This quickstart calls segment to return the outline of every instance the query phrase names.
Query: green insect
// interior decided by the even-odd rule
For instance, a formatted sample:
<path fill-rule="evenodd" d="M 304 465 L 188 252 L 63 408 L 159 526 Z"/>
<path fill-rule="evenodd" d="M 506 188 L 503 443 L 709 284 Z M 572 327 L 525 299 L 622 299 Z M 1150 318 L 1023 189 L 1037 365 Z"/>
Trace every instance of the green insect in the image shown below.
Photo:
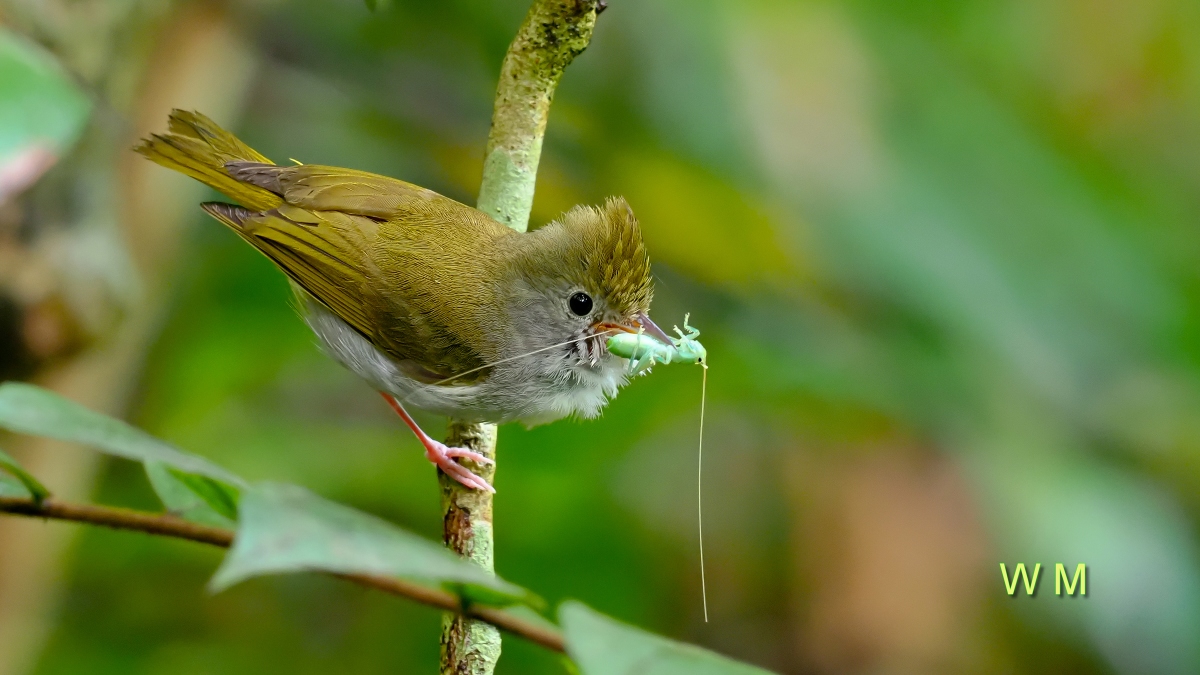
<path fill-rule="evenodd" d="M 673 329 L 679 334 L 679 338 L 670 338 L 673 344 L 669 345 L 642 333 L 622 333 L 614 335 L 607 340 L 607 350 L 614 355 L 630 360 L 630 374 L 637 374 L 647 370 L 656 364 L 667 364 L 675 362 L 692 363 L 706 366 L 706 349 L 697 339 L 701 331 L 688 326 L 689 315 L 685 315 L 684 326 L 686 332 L 682 331 L 677 326 Z"/>

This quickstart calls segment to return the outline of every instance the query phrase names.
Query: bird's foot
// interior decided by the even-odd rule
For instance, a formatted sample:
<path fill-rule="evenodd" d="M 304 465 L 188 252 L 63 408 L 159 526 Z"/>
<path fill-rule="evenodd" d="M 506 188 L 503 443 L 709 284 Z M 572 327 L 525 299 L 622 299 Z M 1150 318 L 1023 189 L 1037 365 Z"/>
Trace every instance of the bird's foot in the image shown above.
<path fill-rule="evenodd" d="M 380 392 L 383 397 L 419 439 L 426 450 L 426 457 L 452 479 L 468 487 L 495 493 L 495 489 L 485 480 L 453 460 L 455 458 L 468 459 L 482 465 L 492 465 L 494 461 L 479 453 L 463 448 L 450 447 L 429 437 L 419 426 L 394 396 L 385 392 Z"/>
<path fill-rule="evenodd" d="M 485 480 L 454 460 L 458 458 L 468 459 L 480 465 L 492 465 L 494 461 L 479 453 L 463 448 L 449 447 L 438 441 L 428 438 L 425 443 L 426 457 L 449 477 L 469 488 L 484 490 L 493 493 L 497 491 Z"/>

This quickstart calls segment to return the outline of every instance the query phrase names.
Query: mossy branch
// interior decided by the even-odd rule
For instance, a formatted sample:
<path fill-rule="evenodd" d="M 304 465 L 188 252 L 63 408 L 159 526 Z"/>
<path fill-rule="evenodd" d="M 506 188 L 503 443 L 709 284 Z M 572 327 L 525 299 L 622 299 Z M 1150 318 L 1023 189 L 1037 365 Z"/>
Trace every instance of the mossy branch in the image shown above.
<path fill-rule="evenodd" d="M 597 14 L 605 8 L 603 0 L 535 0 L 506 54 L 499 79 L 477 207 L 508 227 L 524 233 L 528 226 L 544 134 L 555 89 L 566 67 L 589 45 Z M 490 571 L 494 570 L 492 508 L 492 494 L 466 488 L 439 473 L 443 499 L 444 541 L 448 547 Z M 448 614 L 444 619 L 441 640 L 441 674 L 446 675 L 491 675 L 500 656 L 501 641 L 494 624 L 474 620 L 462 614 Z M 496 426 L 452 422 L 447 443 L 452 446 L 467 447 L 496 460 Z M 495 470 L 495 466 L 477 467 L 480 475 L 491 483 Z"/>
<path fill-rule="evenodd" d="M 515 230 L 526 231 L 533 200 L 537 170 L 553 95 L 565 69 L 589 44 L 597 15 L 606 6 L 600 0 L 539 0 L 534 2 L 507 53 L 501 69 L 477 207 Z"/>

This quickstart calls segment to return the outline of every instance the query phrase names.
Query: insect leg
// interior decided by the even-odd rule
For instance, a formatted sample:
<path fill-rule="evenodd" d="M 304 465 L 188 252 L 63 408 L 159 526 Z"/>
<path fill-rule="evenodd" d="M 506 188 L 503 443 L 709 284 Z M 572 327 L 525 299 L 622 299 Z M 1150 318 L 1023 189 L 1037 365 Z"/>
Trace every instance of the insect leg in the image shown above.
<path fill-rule="evenodd" d="M 677 333 L 679 333 L 681 340 L 694 340 L 700 336 L 700 330 L 690 327 L 688 321 L 690 314 L 685 314 L 684 322 L 684 331 L 681 331 L 676 325 L 675 329 Z"/>

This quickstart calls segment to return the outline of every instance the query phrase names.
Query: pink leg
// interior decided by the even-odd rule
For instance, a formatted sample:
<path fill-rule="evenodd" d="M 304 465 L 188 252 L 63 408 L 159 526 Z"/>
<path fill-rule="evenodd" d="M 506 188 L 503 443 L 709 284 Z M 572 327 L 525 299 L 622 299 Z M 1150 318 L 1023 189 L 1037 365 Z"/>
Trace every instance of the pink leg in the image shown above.
<path fill-rule="evenodd" d="M 425 448 L 427 458 L 451 478 L 468 487 L 489 491 L 495 494 L 495 489 L 483 479 L 458 463 L 453 458 L 462 458 L 469 459 L 479 464 L 494 464 L 492 460 L 479 453 L 462 448 L 452 448 L 428 436 L 417 424 L 398 401 L 388 393 L 380 392 L 383 397 L 419 439 Z"/>

